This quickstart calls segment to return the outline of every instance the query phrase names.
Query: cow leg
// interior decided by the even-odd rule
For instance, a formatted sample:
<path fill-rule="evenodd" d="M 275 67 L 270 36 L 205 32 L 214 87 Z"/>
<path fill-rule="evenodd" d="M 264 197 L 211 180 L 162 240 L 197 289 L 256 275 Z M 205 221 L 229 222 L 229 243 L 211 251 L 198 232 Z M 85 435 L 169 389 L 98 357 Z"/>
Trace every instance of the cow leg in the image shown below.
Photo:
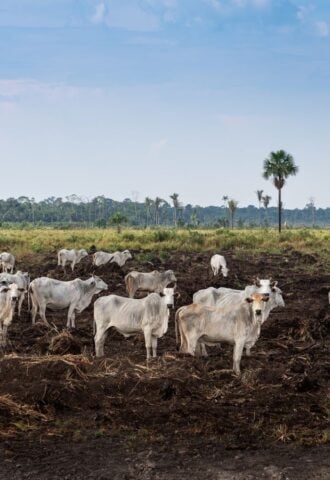
<path fill-rule="evenodd" d="M 187 353 L 189 353 L 193 356 L 197 355 L 196 354 L 196 350 L 198 339 L 197 335 L 191 334 L 191 335 L 186 337 Z"/>
<path fill-rule="evenodd" d="M 43 304 L 39 304 L 39 314 L 41 318 L 44 323 L 48 324 L 48 322 L 46 318 L 45 311 L 46 313 L 46 306 L 43 302 Z"/>
<path fill-rule="evenodd" d="M 71 263 L 72 273 L 74 270 L 75 266 L 75 262 L 74 261 Z"/>
<path fill-rule="evenodd" d="M 2 347 L 5 347 L 6 345 L 7 338 L 7 334 L 8 326 L 4 324 L 3 327 L 2 332 L 2 336 L 1 341 Z"/>
<path fill-rule="evenodd" d="M 35 324 L 37 312 L 38 308 L 37 305 L 33 299 L 32 297 L 32 307 L 31 311 L 32 319 L 32 324 Z"/>
<path fill-rule="evenodd" d="M 157 337 L 153 336 L 152 337 L 151 339 L 152 343 L 152 347 L 153 357 L 157 357 L 157 345 L 158 341 Z"/>
<path fill-rule="evenodd" d="M 198 354 L 204 357 L 207 357 L 208 356 L 205 344 L 201 342 L 198 343 L 199 350 Z"/>
<path fill-rule="evenodd" d="M 67 324 L 67 328 L 75 328 L 75 305 L 71 305 L 68 311 Z"/>
<path fill-rule="evenodd" d="M 145 327 L 144 331 L 145 343 L 147 359 L 148 360 L 150 359 L 151 353 L 152 339 L 151 330 L 149 327 Z"/>
<path fill-rule="evenodd" d="M 240 375 L 240 362 L 242 355 L 244 347 L 244 341 L 240 340 L 235 342 L 233 354 L 233 368 L 234 372 L 238 375 Z"/>
<path fill-rule="evenodd" d="M 99 357 L 104 355 L 104 345 L 107 334 L 107 328 L 104 327 L 98 324 L 96 333 L 94 337 L 95 349 L 96 356 Z"/>
<path fill-rule="evenodd" d="M 22 294 L 19 299 L 18 306 L 18 315 L 20 318 L 22 306 L 24 299 L 24 294 Z"/>

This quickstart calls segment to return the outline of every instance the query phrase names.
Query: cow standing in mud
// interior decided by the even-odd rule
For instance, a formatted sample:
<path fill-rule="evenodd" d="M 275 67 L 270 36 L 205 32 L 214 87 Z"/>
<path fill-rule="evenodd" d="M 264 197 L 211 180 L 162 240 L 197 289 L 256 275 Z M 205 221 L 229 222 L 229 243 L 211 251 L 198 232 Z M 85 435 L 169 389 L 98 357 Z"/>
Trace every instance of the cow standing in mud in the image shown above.
<path fill-rule="evenodd" d="M 254 293 L 236 305 L 228 305 L 224 307 L 210 307 L 202 305 L 194 304 L 180 308 L 176 313 L 176 320 L 180 334 L 182 344 L 181 351 L 195 355 L 198 346 L 200 342 L 213 345 L 223 341 L 234 345 L 233 358 L 233 369 L 236 374 L 240 374 L 240 362 L 244 347 L 249 348 L 255 343 L 260 334 L 260 329 L 263 322 L 263 317 L 269 297 L 258 293 Z"/>
<path fill-rule="evenodd" d="M 130 298 L 133 298 L 135 294 L 138 290 L 141 290 L 150 292 L 161 293 L 169 284 L 173 283 L 176 285 L 177 280 L 172 270 L 168 270 L 164 272 L 155 271 L 148 273 L 143 273 L 135 271 L 131 272 L 125 276 L 125 282 L 127 291 Z"/>
<path fill-rule="evenodd" d="M 94 319 L 96 331 L 95 336 L 95 344 L 96 356 L 100 356 L 104 355 L 104 345 L 108 328 L 114 327 L 118 332 L 127 337 L 143 332 L 145 341 L 147 360 L 151 357 L 151 347 L 154 358 L 157 354 L 157 346 L 158 338 L 160 338 L 167 332 L 169 315 L 169 307 L 173 307 L 174 303 L 174 288 L 165 288 L 162 296 L 156 293 L 152 293 L 143 299 L 135 299 L 123 297 L 116 295 L 110 295 L 97 299 L 94 305 Z"/>

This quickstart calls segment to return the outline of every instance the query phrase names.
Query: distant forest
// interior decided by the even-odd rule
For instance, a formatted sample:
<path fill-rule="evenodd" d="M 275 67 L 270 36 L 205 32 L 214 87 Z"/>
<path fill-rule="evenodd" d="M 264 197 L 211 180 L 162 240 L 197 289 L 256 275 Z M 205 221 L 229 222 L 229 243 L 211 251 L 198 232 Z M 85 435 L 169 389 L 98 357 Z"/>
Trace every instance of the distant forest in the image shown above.
<path fill-rule="evenodd" d="M 173 194 L 171 203 L 159 198 L 154 200 L 147 198 L 143 203 L 127 198 L 121 202 L 100 196 L 88 201 L 74 195 L 63 198 L 50 197 L 38 202 L 29 197 L 10 198 L 0 201 L 0 226 L 5 227 L 15 224 L 41 226 L 46 225 L 60 228 L 79 227 L 104 227 L 112 225 L 125 224 L 129 226 L 143 227 L 150 226 L 191 226 L 226 227 L 230 225 L 233 218 L 234 228 L 251 228 L 259 226 L 268 226 L 277 225 L 277 208 L 251 205 L 244 207 L 237 207 L 234 212 L 230 211 L 228 202 L 222 205 L 202 207 L 197 205 L 182 205 L 177 194 Z M 330 226 L 330 208 L 316 208 L 314 202 L 310 202 L 304 209 L 284 209 L 284 221 L 289 227 L 308 226 Z"/>

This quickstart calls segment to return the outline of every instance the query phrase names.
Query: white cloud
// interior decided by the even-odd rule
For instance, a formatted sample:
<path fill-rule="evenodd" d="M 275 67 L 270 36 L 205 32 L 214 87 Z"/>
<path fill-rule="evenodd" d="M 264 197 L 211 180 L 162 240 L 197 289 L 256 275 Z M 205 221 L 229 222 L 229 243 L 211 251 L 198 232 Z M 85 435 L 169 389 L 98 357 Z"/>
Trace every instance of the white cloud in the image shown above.
<path fill-rule="evenodd" d="M 95 11 L 93 16 L 92 17 L 92 22 L 95 23 L 101 23 L 104 21 L 106 12 L 106 6 L 104 2 L 101 2 L 103 3 L 99 3 L 95 8 Z"/>
<path fill-rule="evenodd" d="M 246 7 L 251 6 L 257 8 L 263 8 L 269 6 L 271 2 L 271 0 L 231 0 L 231 3 L 236 6 L 239 7 Z"/>
<path fill-rule="evenodd" d="M 300 23 L 306 27 L 318 36 L 323 37 L 328 37 L 330 33 L 329 26 L 327 22 L 320 20 L 315 20 L 315 7 L 311 4 L 307 5 L 302 5 L 297 8 L 296 16 Z"/>
<path fill-rule="evenodd" d="M 222 13 L 224 6 L 220 0 L 204 0 L 204 3 L 208 4 L 210 6 L 215 10 Z"/>
<path fill-rule="evenodd" d="M 314 24 L 314 25 L 316 32 L 317 35 L 323 37 L 328 37 L 329 35 L 329 29 L 328 24 L 324 21 L 316 21 Z"/>
<path fill-rule="evenodd" d="M 79 96 L 88 94 L 99 95 L 103 92 L 96 88 L 86 88 L 62 84 L 40 82 L 34 79 L 0 79 L 0 97 L 7 99 L 12 100 L 34 96 L 42 96 L 52 100 L 75 98 Z"/>
<path fill-rule="evenodd" d="M 168 139 L 164 138 L 150 145 L 150 153 L 152 156 L 157 155 L 163 151 L 164 149 L 168 144 Z"/>

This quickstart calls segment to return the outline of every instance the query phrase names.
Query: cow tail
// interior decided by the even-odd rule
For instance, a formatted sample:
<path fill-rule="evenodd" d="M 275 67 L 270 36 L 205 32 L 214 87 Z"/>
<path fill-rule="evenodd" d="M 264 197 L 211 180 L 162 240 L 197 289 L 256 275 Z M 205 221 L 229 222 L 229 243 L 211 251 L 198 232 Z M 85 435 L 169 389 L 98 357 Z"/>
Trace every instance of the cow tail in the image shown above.
<path fill-rule="evenodd" d="M 58 265 L 61 265 L 61 252 L 58 252 Z"/>
<path fill-rule="evenodd" d="M 182 307 L 178 309 L 175 314 L 175 326 L 176 342 L 177 348 L 178 348 L 182 333 L 181 332 L 179 327 L 179 323 L 180 313 L 182 309 Z"/>
<path fill-rule="evenodd" d="M 31 305 L 30 290 L 30 276 L 28 279 L 27 291 L 28 295 L 27 294 L 28 306 L 28 311 L 29 313 L 31 309 Z"/>
<path fill-rule="evenodd" d="M 131 294 L 133 290 L 133 280 L 129 273 L 128 275 L 125 276 L 125 281 L 126 289 L 130 298 L 132 298 L 131 295 Z"/>

